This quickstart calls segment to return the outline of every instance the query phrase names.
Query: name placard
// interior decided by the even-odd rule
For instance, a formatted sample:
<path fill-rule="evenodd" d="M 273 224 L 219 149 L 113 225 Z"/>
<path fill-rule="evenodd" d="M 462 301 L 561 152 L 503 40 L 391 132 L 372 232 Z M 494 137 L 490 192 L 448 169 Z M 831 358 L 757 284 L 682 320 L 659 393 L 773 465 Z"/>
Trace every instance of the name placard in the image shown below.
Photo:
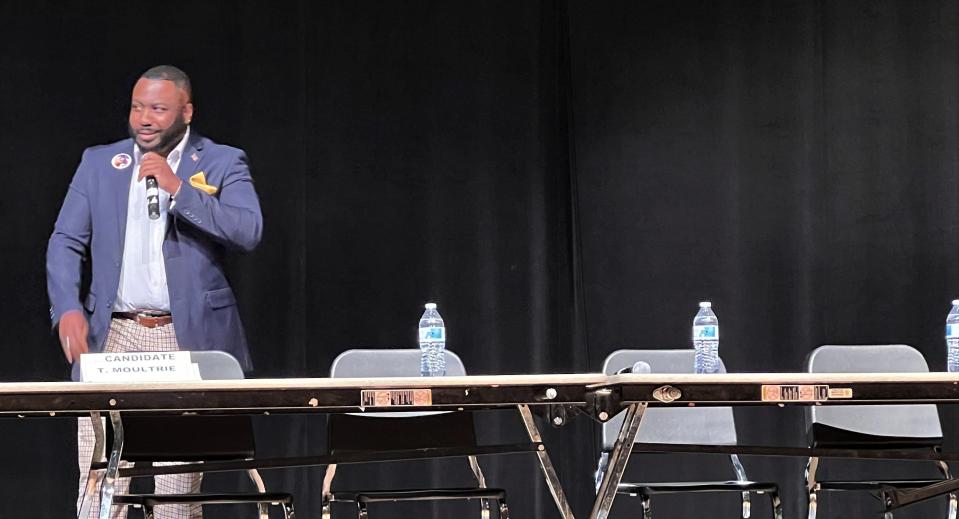
<path fill-rule="evenodd" d="M 138 352 L 116 353 L 92 353 L 82 354 L 80 360 L 81 380 L 85 382 L 147 382 L 170 381 L 201 381 L 198 365 L 192 362 L 189 351 L 179 351 L 177 352 Z"/>

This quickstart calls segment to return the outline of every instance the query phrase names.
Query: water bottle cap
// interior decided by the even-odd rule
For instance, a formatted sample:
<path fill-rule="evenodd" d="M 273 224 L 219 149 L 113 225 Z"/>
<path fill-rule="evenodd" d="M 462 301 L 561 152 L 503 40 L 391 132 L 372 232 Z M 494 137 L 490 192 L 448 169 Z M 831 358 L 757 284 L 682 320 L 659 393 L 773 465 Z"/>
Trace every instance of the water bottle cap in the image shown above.
<path fill-rule="evenodd" d="M 699 307 L 703 308 L 707 308 L 711 307 L 711 302 L 707 301 L 704 301 L 699 303 Z"/>
<path fill-rule="evenodd" d="M 425 305 L 425 309 L 436 309 L 436 306 L 438 306 L 434 303 L 426 303 Z"/>

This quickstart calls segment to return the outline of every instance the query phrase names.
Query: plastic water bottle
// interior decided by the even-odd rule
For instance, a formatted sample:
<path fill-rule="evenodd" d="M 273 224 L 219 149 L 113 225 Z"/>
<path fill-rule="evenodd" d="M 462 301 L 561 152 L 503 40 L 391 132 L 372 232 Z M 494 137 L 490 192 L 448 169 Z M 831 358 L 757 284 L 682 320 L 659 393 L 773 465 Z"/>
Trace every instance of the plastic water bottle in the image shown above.
<path fill-rule="evenodd" d="M 446 374 L 446 365 L 445 352 L 446 334 L 444 322 L 437 310 L 435 303 L 427 303 L 419 322 L 419 343 L 421 351 L 421 376 L 442 376 Z"/>
<path fill-rule="evenodd" d="M 947 370 L 950 372 L 959 372 L 959 299 L 952 301 L 952 308 L 947 317 L 946 324 L 945 337 L 947 348 Z"/>
<path fill-rule="evenodd" d="M 694 319 L 692 331 L 692 339 L 695 352 L 694 369 L 696 373 L 714 373 L 718 371 L 719 363 L 718 357 L 719 339 L 719 329 L 718 318 L 712 310 L 710 301 L 699 302 L 699 310 Z"/>

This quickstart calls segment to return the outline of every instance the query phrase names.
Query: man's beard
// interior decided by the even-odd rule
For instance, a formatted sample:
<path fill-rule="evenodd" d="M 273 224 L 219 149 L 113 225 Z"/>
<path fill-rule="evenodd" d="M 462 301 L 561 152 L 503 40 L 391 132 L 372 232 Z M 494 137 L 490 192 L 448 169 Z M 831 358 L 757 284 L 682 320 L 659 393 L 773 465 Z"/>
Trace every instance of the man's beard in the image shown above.
<path fill-rule="evenodd" d="M 140 148 L 142 153 L 153 152 L 165 157 L 175 148 L 186 132 L 187 125 L 181 112 L 176 118 L 169 127 L 159 132 L 159 139 L 151 146 L 147 147 L 137 141 L 138 133 L 133 127 L 128 125 L 128 130 L 130 135 Z"/>

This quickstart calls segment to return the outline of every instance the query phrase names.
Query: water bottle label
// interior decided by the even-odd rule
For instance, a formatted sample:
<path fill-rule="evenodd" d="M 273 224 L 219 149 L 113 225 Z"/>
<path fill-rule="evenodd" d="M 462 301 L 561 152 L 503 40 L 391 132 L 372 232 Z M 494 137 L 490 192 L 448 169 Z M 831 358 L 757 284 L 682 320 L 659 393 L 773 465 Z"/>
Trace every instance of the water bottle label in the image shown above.
<path fill-rule="evenodd" d="M 947 338 L 959 338 L 959 325 L 955 324 L 946 324 L 946 334 L 945 334 Z"/>
<path fill-rule="evenodd" d="M 719 340 L 719 327 L 716 325 L 697 325 L 693 327 L 693 340 Z"/>
<path fill-rule="evenodd" d="M 419 338 L 420 342 L 445 342 L 445 327 L 437 327 L 427 327 L 419 328 Z"/>

